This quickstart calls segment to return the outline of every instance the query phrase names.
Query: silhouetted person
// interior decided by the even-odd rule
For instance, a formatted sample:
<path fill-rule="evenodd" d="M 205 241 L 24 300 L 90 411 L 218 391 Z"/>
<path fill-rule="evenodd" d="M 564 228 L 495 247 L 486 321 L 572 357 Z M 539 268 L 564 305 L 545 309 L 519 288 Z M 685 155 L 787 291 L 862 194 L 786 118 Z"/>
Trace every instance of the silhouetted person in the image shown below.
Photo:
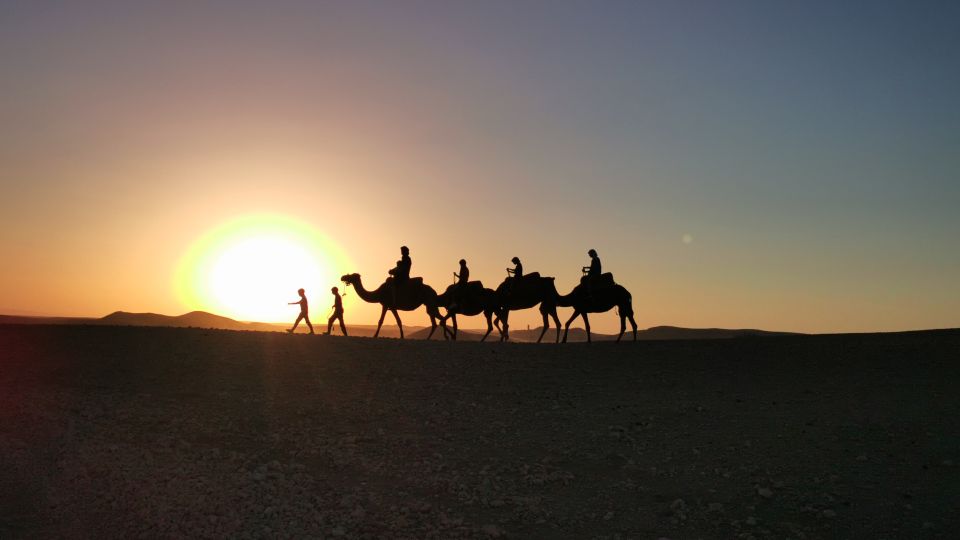
<path fill-rule="evenodd" d="M 510 260 L 515 265 L 513 269 L 507 268 L 508 280 L 510 281 L 509 286 L 506 290 L 512 292 L 523 275 L 523 267 L 519 257 L 514 257 Z"/>
<path fill-rule="evenodd" d="M 410 274 L 412 265 L 412 261 L 409 255 L 409 248 L 406 246 L 401 246 L 401 259 L 397 262 L 395 267 L 388 272 L 393 277 L 392 292 L 393 302 L 396 306 L 397 298 L 397 289 L 408 281 Z"/>
<path fill-rule="evenodd" d="M 582 268 L 582 272 L 586 275 L 586 282 L 587 294 L 592 297 L 594 288 L 599 280 L 602 271 L 601 262 L 595 249 L 589 249 L 588 254 L 591 258 L 591 264 Z"/>
<path fill-rule="evenodd" d="M 521 262 L 518 257 L 514 257 L 510 260 L 516 266 L 512 269 L 508 268 L 507 271 L 508 275 L 512 275 L 512 276 L 516 281 L 523 276 L 523 267 Z"/>
<path fill-rule="evenodd" d="M 454 302 L 450 307 L 450 309 L 454 309 L 461 303 L 466 292 L 466 287 L 469 280 L 470 272 L 465 259 L 461 259 L 459 262 L 460 267 L 459 269 L 459 273 L 455 272 L 453 276 L 457 279 L 456 284 L 457 286 L 454 293 Z"/>
<path fill-rule="evenodd" d="M 329 335 L 332 329 L 333 323 L 338 320 L 343 335 L 348 336 L 343 317 L 343 309 L 342 300 L 337 287 L 334 287 L 330 290 L 334 297 L 334 303 L 332 307 L 334 311 L 328 321 L 328 327 L 325 335 Z"/>
<path fill-rule="evenodd" d="M 305 294 L 305 290 L 302 288 L 297 291 L 301 299 L 298 301 L 290 302 L 289 305 L 300 304 L 300 313 L 295 322 L 292 328 L 287 330 L 288 333 L 293 333 L 296 329 L 302 319 L 306 323 L 310 330 L 310 334 L 314 334 L 314 330 L 308 316 L 308 302 Z"/>
<path fill-rule="evenodd" d="M 469 278 L 469 271 L 466 260 L 462 258 L 459 262 L 460 267 L 459 269 L 459 273 L 454 273 L 454 275 L 457 279 L 457 284 L 463 286 L 468 282 Z"/>
<path fill-rule="evenodd" d="M 582 268 L 583 273 L 587 274 L 592 279 L 598 278 L 601 274 L 601 262 L 595 249 L 589 249 L 588 254 L 591 258 L 591 264 Z"/>
<path fill-rule="evenodd" d="M 389 271 L 389 274 L 393 276 L 396 281 L 401 282 L 409 279 L 412 265 L 412 261 L 409 255 L 409 248 L 406 246 L 401 246 L 401 259 L 397 262 L 395 267 Z"/>

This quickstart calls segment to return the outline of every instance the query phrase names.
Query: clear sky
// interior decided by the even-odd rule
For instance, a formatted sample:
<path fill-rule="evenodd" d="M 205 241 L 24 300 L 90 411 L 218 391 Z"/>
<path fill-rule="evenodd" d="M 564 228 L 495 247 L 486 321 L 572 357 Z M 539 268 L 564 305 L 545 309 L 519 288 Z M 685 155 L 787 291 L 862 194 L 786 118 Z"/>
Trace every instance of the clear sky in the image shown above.
<path fill-rule="evenodd" d="M 329 306 L 327 289 L 341 273 L 359 272 L 374 286 L 397 259 L 400 244 L 411 246 L 415 273 L 442 290 L 464 256 L 476 277 L 495 287 L 515 254 L 529 270 L 555 276 L 561 293 L 574 287 L 591 246 L 632 294 L 640 325 L 743 327 L 820 332 L 960 327 L 960 4 L 953 2 L 750 2 L 459 2 L 156 2 L 4 2 L 0 17 L 0 312 L 101 316 L 117 309 L 169 313 L 218 307 L 179 292 L 178 271 L 204 236 L 243 216 L 267 214 L 291 219 L 325 238 L 321 274 L 281 285 L 280 308 L 306 286 L 319 320 Z M 347 323 L 373 323 L 379 310 L 347 296 Z M 242 276 L 252 295 L 278 276 Z M 594 330 L 613 330 L 616 315 L 594 316 Z M 512 316 L 514 324 L 540 323 L 533 310 Z M 404 322 L 426 324 L 422 310 Z"/>

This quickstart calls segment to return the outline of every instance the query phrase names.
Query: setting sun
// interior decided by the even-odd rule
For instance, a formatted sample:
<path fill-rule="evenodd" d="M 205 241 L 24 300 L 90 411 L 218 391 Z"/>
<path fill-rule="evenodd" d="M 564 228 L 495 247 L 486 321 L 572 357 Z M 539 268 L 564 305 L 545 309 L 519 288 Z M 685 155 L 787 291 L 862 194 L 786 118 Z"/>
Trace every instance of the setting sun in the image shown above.
<path fill-rule="evenodd" d="M 335 282 L 338 269 L 347 266 L 342 252 L 320 233 L 303 222 L 277 215 L 256 215 L 242 217 L 215 228 L 196 241 L 182 260 L 176 276 L 176 286 L 182 302 L 191 309 L 210 311 L 241 320 L 276 322 L 288 320 L 294 310 L 286 303 L 296 299 L 296 290 L 303 286 L 309 293 L 317 292 Z"/>

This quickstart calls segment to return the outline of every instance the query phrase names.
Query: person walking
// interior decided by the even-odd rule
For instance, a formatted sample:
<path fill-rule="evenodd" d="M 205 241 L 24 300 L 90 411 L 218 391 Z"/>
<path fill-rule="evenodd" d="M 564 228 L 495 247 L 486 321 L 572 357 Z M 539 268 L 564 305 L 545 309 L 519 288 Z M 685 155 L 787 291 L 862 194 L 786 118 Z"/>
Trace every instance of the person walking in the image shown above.
<path fill-rule="evenodd" d="M 328 321 L 328 328 L 324 335 L 330 335 L 334 322 L 338 320 L 343 335 L 348 336 L 343 317 L 344 310 L 342 303 L 342 298 L 339 293 L 337 287 L 333 287 L 330 292 L 334 295 L 333 313 Z"/>
<path fill-rule="evenodd" d="M 298 293 L 300 296 L 300 300 L 298 301 L 288 303 L 289 305 L 300 304 L 300 313 L 295 322 L 292 328 L 287 330 L 288 333 L 293 333 L 301 321 L 302 319 L 310 329 L 310 334 L 314 334 L 314 330 L 309 319 L 308 310 L 308 302 L 303 288 L 299 288 Z"/>

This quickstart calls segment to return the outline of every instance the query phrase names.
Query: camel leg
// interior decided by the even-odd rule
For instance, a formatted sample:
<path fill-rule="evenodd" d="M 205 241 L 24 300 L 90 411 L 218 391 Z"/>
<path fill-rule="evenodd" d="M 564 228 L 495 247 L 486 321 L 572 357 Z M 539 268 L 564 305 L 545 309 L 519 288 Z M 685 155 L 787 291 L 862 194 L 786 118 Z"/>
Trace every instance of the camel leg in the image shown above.
<path fill-rule="evenodd" d="M 626 315 L 621 314 L 620 317 L 620 331 L 617 339 L 616 342 L 619 343 L 625 331 L 626 325 Z"/>
<path fill-rule="evenodd" d="M 584 321 L 587 337 L 587 342 L 590 343 L 592 342 L 591 337 L 591 333 L 589 321 L 587 312 L 582 313 L 582 317 Z"/>
<path fill-rule="evenodd" d="M 439 323 L 443 331 L 443 336 L 444 340 L 449 340 L 448 333 L 449 335 L 449 330 L 446 325 L 446 319 L 450 316 L 449 311 L 447 315 L 439 315 L 439 311 L 438 314 Z"/>
<path fill-rule="evenodd" d="M 562 343 L 566 343 L 567 341 L 569 329 L 572 323 L 576 318 L 580 316 L 579 312 L 575 310 L 573 314 L 569 320 L 565 324 L 563 336 Z"/>
<path fill-rule="evenodd" d="M 509 324 L 508 320 L 509 318 L 509 310 L 505 310 L 501 319 L 503 326 L 501 337 L 501 341 L 509 341 Z"/>
<path fill-rule="evenodd" d="M 492 319 L 492 315 L 489 311 L 484 313 L 486 320 L 488 326 L 487 331 L 481 340 L 481 342 L 484 342 L 492 331 L 493 327 Z"/>
<path fill-rule="evenodd" d="M 402 326 L 402 323 L 398 314 L 398 312 L 395 308 L 390 310 L 394 316 L 399 329 L 400 337 L 400 339 L 404 339 L 404 334 Z"/>
<path fill-rule="evenodd" d="M 637 341 L 637 330 L 638 326 L 636 322 L 632 313 L 628 316 L 628 317 L 632 327 L 633 333 L 633 341 Z"/>
<path fill-rule="evenodd" d="M 556 327 L 556 343 L 560 343 L 560 332 L 561 324 L 555 307 L 551 312 L 551 315 L 555 323 Z"/>
<path fill-rule="evenodd" d="M 537 343 L 540 343 L 547 330 L 549 326 L 548 316 L 546 312 L 541 309 L 542 321 L 542 330 L 540 335 L 538 338 Z"/>
<path fill-rule="evenodd" d="M 431 326 L 431 330 L 426 339 L 430 340 L 435 331 L 437 327 L 436 319 L 434 315 L 430 315 Z"/>
<path fill-rule="evenodd" d="M 457 340 L 458 330 L 458 323 L 456 314 L 455 312 L 452 316 L 452 320 L 453 332 L 452 340 L 456 341 Z"/>
<path fill-rule="evenodd" d="M 373 336 L 374 338 L 378 337 L 380 331 L 382 327 L 387 310 L 387 306 L 383 306 L 382 309 L 381 315 L 378 322 L 377 330 L 376 330 L 374 335 Z"/>

